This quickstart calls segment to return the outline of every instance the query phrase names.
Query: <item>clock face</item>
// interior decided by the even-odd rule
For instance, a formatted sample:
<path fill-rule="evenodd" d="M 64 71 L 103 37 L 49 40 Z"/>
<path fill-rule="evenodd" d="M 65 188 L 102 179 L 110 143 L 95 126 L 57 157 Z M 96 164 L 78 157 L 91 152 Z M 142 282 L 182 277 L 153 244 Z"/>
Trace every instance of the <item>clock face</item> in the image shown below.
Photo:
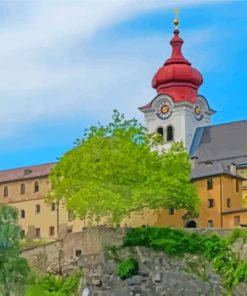
<path fill-rule="evenodd" d="M 200 120 L 203 118 L 202 110 L 200 106 L 198 105 L 197 104 L 194 108 L 194 115 L 195 119 Z"/>
<path fill-rule="evenodd" d="M 160 102 L 157 108 L 157 115 L 160 119 L 164 119 L 168 118 L 171 115 L 172 111 L 172 107 L 170 102 L 168 101 L 164 101 Z"/>

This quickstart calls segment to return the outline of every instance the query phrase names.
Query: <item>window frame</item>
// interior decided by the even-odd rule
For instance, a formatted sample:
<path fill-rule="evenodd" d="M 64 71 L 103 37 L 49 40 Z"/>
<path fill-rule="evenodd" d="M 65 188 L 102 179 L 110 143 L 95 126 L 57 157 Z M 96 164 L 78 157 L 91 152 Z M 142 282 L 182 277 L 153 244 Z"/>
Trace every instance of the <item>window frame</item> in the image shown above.
<path fill-rule="evenodd" d="M 168 212 L 170 216 L 171 215 L 174 215 L 174 211 L 175 213 L 174 208 L 169 208 Z"/>
<path fill-rule="evenodd" d="M 208 198 L 207 204 L 207 208 L 213 208 L 215 204 L 214 199 L 210 198 L 209 200 Z"/>
<path fill-rule="evenodd" d="M 50 226 L 49 229 L 49 236 L 55 236 L 55 226 Z"/>
<path fill-rule="evenodd" d="M 35 214 L 39 214 L 41 211 L 41 205 L 40 204 L 36 204 L 35 207 Z"/>
<path fill-rule="evenodd" d="M 35 238 L 40 238 L 41 236 L 41 230 L 38 226 L 36 229 L 35 227 Z M 38 231 L 38 236 L 37 234 Z"/>
<path fill-rule="evenodd" d="M 236 215 L 235 217 L 234 215 L 234 226 L 240 226 L 241 222 L 241 216 L 240 215 Z"/>
<path fill-rule="evenodd" d="M 25 183 L 22 183 L 20 189 L 20 194 L 23 195 L 26 193 Z"/>
<path fill-rule="evenodd" d="M 35 181 L 34 186 L 34 193 L 39 192 L 39 182 L 37 181 Z"/>
<path fill-rule="evenodd" d="M 25 219 L 25 211 L 26 210 L 22 209 L 20 211 L 20 219 Z"/>
<path fill-rule="evenodd" d="M 6 184 L 3 189 L 3 197 L 8 197 L 8 191 L 9 193 L 8 187 Z"/>
<path fill-rule="evenodd" d="M 174 140 L 174 127 L 172 125 L 168 125 L 166 129 L 166 142 L 173 142 Z"/>
<path fill-rule="evenodd" d="M 213 178 L 207 178 L 207 190 L 212 190 L 213 188 Z"/>
<path fill-rule="evenodd" d="M 214 220 L 211 219 L 207 221 L 207 228 L 214 228 Z"/>

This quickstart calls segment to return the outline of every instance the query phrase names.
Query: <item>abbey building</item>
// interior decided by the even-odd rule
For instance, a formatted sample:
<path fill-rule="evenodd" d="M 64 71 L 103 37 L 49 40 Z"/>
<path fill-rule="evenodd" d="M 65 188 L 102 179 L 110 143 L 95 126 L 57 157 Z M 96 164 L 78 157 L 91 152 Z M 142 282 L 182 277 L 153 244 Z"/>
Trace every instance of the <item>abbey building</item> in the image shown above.
<path fill-rule="evenodd" d="M 157 132 L 163 137 L 163 145 L 167 148 L 175 141 L 182 141 L 190 155 L 192 167 L 191 180 L 197 188 L 201 201 L 199 217 L 192 217 L 188 212 L 181 210 L 177 211 L 173 209 L 161 209 L 157 211 L 148 211 L 143 214 L 135 214 L 123 221 L 122 225 L 134 226 L 153 225 L 160 226 L 193 227 L 230 228 L 240 226 L 247 227 L 247 207 L 244 203 L 244 199 L 247 194 L 247 184 L 245 180 L 247 176 L 247 120 L 217 125 L 211 125 L 211 118 L 216 112 L 210 108 L 206 98 L 199 94 L 199 88 L 203 82 L 203 78 L 200 72 L 191 66 L 191 63 L 182 54 L 183 41 L 177 28 L 170 42 L 172 49 L 171 57 L 166 60 L 164 64 L 153 77 L 152 84 L 157 93 L 155 97 L 139 109 L 144 115 L 145 125 L 150 133 Z M 67 211 L 62 203 L 47 205 L 44 199 L 50 188 L 48 177 L 51 170 L 55 163 L 0 171 L 0 204 L 9 204 L 15 206 L 19 211 L 19 221 L 26 237 L 31 239 L 35 238 L 52 239 L 70 232 L 80 231 L 85 225 L 85 221 L 74 219 L 73 214 Z"/>

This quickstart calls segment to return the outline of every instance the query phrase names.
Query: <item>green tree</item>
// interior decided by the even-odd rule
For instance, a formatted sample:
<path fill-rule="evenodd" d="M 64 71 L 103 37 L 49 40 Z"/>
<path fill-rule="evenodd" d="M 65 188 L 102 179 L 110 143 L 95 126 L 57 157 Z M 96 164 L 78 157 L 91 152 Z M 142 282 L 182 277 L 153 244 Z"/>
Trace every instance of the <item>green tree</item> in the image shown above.
<path fill-rule="evenodd" d="M 18 220 L 18 213 L 16 209 L 7 205 L 2 205 L 4 206 L 0 206 L 0 295 L 6 296 L 13 295 L 23 295 L 24 291 L 24 285 L 26 277 L 29 271 L 29 268 L 26 260 L 20 257 L 19 240 L 21 236 L 21 229 L 17 222 Z"/>
<path fill-rule="evenodd" d="M 76 140 L 74 148 L 64 154 L 52 171 L 50 178 L 52 189 L 47 198 L 50 202 L 63 197 L 68 208 L 81 218 L 93 218 L 97 220 L 103 217 L 107 217 L 113 222 L 118 223 L 132 212 L 141 211 L 146 208 L 153 209 L 163 208 L 186 209 L 192 213 L 196 211 L 199 199 L 195 187 L 190 181 L 190 168 L 189 157 L 181 142 L 173 144 L 169 151 L 158 152 L 159 135 L 148 135 L 146 129 L 134 119 L 126 120 L 118 111 L 114 110 L 111 122 L 105 126 L 99 124 L 85 131 L 83 140 Z"/>

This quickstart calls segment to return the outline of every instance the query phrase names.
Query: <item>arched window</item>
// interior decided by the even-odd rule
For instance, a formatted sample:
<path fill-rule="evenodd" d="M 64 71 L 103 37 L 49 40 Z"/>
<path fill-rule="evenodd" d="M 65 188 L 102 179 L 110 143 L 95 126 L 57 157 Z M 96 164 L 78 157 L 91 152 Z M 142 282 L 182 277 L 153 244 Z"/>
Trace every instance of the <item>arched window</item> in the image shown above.
<path fill-rule="evenodd" d="M 40 213 L 41 209 L 41 206 L 38 204 L 36 204 L 35 208 L 35 212 L 38 213 Z"/>
<path fill-rule="evenodd" d="M 157 133 L 161 136 L 159 140 L 161 145 L 162 144 L 164 143 L 164 131 L 163 127 L 159 127 L 157 130 Z"/>
<path fill-rule="evenodd" d="M 4 197 L 7 197 L 8 195 L 8 187 L 6 186 L 4 186 Z"/>
<path fill-rule="evenodd" d="M 169 141 L 173 141 L 174 139 L 174 131 L 172 126 L 168 126 L 167 129 L 167 136 L 166 134 L 167 138 L 167 143 Z"/>
<path fill-rule="evenodd" d="M 21 184 L 20 194 L 21 192 L 21 194 L 25 194 L 25 184 Z"/>
<path fill-rule="evenodd" d="M 21 209 L 20 212 L 20 218 L 23 218 L 21 219 L 25 218 L 25 210 Z"/>
<path fill-rule="evenodd" d="M 164 132 L 164 131 L 162 127 L 159 127 L 157 130 L 157 131 L 163 138 Z"/>
<path fill-rule="evenodd" d="M 34 192 L 39 192 L 39 183 L 37 180 L 34 184 Z"/>

